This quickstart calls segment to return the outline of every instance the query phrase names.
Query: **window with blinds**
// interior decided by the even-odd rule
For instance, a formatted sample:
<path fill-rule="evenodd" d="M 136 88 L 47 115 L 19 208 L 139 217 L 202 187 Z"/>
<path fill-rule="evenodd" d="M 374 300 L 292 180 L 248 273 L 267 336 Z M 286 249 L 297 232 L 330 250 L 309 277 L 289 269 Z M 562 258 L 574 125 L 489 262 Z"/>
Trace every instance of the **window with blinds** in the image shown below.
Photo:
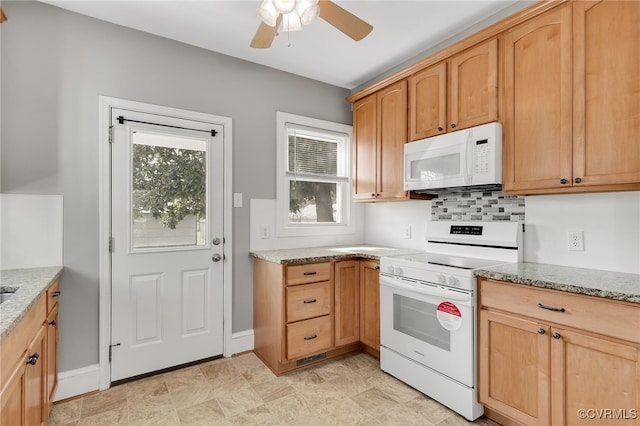
<path fill-rule="evenodd" d="M 347 161 L 349 135 L 332 132 L 328 130 L 307 128 L 305 126 L 287 123 L 286 128 L 286 163 L 285 178 L 287 182 L 287 193 L 289 210 L 288 215 L 288 223 L 293 224 L 315 224 L 319 223 L 330 224 L 342 224 L 347 216 L 345 210 L 345 195 L 349 194 L 349 169 Z"/>

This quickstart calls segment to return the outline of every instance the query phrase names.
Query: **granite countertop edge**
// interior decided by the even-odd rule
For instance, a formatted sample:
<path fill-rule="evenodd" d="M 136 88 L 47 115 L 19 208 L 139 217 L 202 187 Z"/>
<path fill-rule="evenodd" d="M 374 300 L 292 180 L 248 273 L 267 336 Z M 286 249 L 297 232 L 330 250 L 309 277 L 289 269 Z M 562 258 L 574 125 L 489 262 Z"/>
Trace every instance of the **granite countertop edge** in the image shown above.
<path fill-rule="evenodd" d="M 476 276 L 525 285 L 609 299 L 640 304 L 640 275 L 636 274 L 555 265 L 521 262 L 480 269 L 473 272 Z"/>
<path fill-rule="evenodd" d="M 344 260 L 356 258 L 378 260 L 382 257 L 389 256 L 411 254 L 421 252 L 421 250 L 399 248 L 384 246 L 361 244 L 356 245 L 312 247 L 313 248 L 281 249 L 252 251 L 248 254 L 255 258 L 271 262 L 285 265 Z M 354 247 L 354 250 L 342 251 L 350 247 Z"/>
<path fill-rule="evenodd" d="M 52 267 L 27 268 L 21 269 L 0 270 L 0 292 L 5 292 L 9 291 L 14 292 L 10 299 L 0 305 L 0 343 L 4 340 L 54 280 L 62 276 L 63 266 L 54 266 Z"/>

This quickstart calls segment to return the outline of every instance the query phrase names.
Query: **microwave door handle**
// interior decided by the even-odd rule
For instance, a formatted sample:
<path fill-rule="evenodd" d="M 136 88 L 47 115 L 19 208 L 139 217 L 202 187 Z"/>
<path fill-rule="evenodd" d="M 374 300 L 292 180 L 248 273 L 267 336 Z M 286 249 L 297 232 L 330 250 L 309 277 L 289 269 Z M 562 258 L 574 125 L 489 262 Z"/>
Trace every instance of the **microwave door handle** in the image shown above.
<path fill-rule="evenodd" d="M 464 181 L 466 185 L 472 185 L 470 174 L 471 176 L 471 163 L 472 159 L 469 152 L 472 144 L 472 137 L 473 131 L 469 129 L 466 131 L 464 143 L 463 156 L 463 173 Z"/>

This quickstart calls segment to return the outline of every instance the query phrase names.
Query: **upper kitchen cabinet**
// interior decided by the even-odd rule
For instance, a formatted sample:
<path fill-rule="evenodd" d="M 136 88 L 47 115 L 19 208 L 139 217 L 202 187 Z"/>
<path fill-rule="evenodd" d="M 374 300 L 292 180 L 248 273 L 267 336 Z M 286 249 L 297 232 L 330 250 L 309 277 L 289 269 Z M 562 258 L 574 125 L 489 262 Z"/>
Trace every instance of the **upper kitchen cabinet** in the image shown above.
<path fill-rule="evenodd" d="M 426 68 L 409 77 L 409 140 L 416 140 L 451 131 L 458 130 L 494 121 L 498 119 L 498 42 L 495 37 L 453 56 L 449 59 Z"/>
<path fill-rule="evenodd" d="M 407 193 L 403 190 L 403 147 L 407 140 L 407 91 L 406 80 L 402 80 L 355 102 L 354 107 L 354 157 L 354 189 L 353 196 L 355 201 L 366 201 L 404 199 L 408 197 Z"/>
<path fill-rule="evenodd" d="M 505 108 L 503 149 L 504 155 L 503 188 L 506 193 L 530 194 L 640 189 L 640 146 L 637 142 L 640 136 L 640 30 L 636 24 L 640 18 L 640 2 L 601 1 L 597 2 L 575 2 L 557 7 L 507 31 L 504 38 L 505 75 L 504 104 Z"/>
<path fill-rule="evenodd" d="M 640 183 L 640 25 L 640 1 L 600 1 L 596 2 L 574 2 L 573 7 L 573 145 L 573 186 L 584 186 Z"/>

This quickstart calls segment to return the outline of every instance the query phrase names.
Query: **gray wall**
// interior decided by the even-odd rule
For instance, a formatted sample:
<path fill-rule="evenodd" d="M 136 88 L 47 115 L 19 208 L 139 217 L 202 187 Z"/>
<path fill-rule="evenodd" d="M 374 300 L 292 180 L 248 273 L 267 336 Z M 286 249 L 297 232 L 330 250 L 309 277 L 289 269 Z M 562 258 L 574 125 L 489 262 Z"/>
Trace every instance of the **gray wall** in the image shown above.
<path fill-rule="evenodd" d="M 98 363 L 98 257 L 98 96 L 103 95 L 231 117 L 233 121 L 233 191 L 244 193 L 246 207 L 234 209 L 233 241 L 234 245 L 233 332 L 252 329 L 252 266 L 249 256 L 249 198 L 275 198 L 276 192 L 276 110 L 347 124 L 351 123 L 350 105 L 345 101 L 348 90 L 100 21 L 37 2 L 1 2 L 10 18 L 1 28 L 1 118 L 2 126 L 1 191 L 8 193 L 62 194 L 64 198 L 64 256 L 65 272 L 61 283 L 63 294 L 60 315 L 60 371 L 66 371 Z"/>

